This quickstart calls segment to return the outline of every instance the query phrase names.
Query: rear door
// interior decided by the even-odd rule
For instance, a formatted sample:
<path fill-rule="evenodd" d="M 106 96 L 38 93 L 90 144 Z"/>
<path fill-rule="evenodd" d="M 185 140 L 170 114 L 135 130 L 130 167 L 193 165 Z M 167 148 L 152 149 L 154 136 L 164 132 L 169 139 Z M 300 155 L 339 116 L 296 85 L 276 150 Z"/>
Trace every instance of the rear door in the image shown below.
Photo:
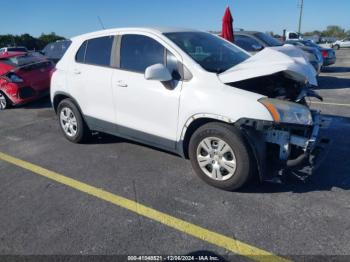
<path fill-rule="evenodd" d="M 98 123 L 105 122 L 113 123 L 115 119 L 111 85 L 111 81 L 113 70 L 111 66 L 111 57 L 114 41 L 114 36 L 104 36 L 85 41 L 79 49 L 76 55 L 75 60 L 70 71 L 70 77 L 69 81 L 70 85 L 70 91 L 78 102 L 85 116 L 88 121 L 100 125 L 104 125 Z"/>

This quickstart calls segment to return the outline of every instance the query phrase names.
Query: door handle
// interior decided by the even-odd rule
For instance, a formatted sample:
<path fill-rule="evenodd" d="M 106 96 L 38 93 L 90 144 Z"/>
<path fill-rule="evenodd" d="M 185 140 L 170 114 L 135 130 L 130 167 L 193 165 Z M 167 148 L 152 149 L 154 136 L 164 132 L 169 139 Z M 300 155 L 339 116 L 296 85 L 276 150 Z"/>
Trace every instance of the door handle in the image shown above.
<path fill-rule="evenodd" d="M 117 81 L 117 86 L 122 87 L 127 87 L 128 85 L 124 82 L 121 80 L 119 81 Z"/>
<path fill-rule="evenodd" d="M 73 73 L 77 75 L 81 74 L 81 71 L 77 69 L 75 69 L 74 68 Z"/>

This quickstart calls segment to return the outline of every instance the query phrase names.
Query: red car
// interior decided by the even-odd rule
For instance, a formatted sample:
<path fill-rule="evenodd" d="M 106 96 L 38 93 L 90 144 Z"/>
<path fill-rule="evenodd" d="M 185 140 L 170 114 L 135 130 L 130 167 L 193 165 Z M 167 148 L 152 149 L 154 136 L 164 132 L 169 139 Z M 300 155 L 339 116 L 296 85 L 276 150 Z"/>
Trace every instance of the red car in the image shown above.
<path fill-rule="evenodd" d="M 51 73 L 54 68 L 53 63 L 42 56 L 34 53 L 18 52 L 8 52 L 0 54 L 0 111 L 11 105 L 17 105 L 29 102 L 37 99 L 49 94 Z"/>

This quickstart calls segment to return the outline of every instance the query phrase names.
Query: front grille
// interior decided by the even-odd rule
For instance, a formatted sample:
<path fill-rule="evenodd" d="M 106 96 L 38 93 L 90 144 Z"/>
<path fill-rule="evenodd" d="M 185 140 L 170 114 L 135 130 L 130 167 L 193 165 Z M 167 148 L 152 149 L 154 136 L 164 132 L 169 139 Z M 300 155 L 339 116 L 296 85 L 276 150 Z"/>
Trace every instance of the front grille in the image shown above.
<path fill-rule="evenodd" d="M 20 87 L 19 94 L 19 98 L 24 99 L 32 97 L 35 95 L 35 91 L 30 87 L 22 87 L 21 89 Z"/>

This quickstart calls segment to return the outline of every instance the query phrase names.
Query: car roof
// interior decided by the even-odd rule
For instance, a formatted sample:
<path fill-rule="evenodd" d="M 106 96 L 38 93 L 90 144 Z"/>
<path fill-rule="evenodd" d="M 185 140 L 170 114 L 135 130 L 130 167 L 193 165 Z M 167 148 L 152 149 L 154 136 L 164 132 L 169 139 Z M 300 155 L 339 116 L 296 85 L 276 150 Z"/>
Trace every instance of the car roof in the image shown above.
<path fill-rule="evenodd" d="M 262 33 L 258 31 L 235 31 L 234 34 L 240 35 L 238 34 L 245 35 L 253 35 L 258 33 Z"/>
<path fill-rule="evenodd" d="M 107 34 L 112 34 L 127 31 L 136 31 L 153 33 L 158 34 L 170 33 L 183 32 L 202 32 L 199 30 L 187 28 L 167 27 L 126 27 L 124 28 L 116 28 L 98 31 L 81 35 L 72 38 L 72 40 L 74 40 L 78 38 L 86 38 Z"/>
<path fill-rule="evenodd" d="M 3 59 L 13 57 L 20 56 L 26 54 L 26 52 L 13 52 L 9 51 L 9 52 L 0 53 L 0 59 Z"/>

